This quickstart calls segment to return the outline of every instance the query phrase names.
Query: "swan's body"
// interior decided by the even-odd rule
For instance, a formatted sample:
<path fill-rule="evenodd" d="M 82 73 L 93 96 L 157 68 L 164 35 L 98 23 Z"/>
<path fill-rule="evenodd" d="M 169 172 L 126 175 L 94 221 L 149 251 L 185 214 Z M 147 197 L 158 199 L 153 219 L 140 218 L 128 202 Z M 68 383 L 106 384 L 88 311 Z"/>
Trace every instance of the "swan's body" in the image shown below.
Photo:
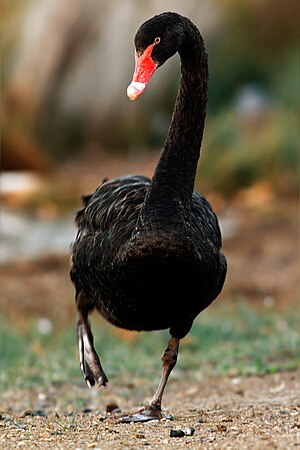
<path fill-rule="evenodd" d="M 159 161 L 152 180 L 137 174 L 103 182 L 92 196 L 85 197 L 85 208 L 77 214 L 78 233 L 73 249 L 71 276 L 76 288 L 77 307 L 79 312 L 78 329 L 82 370 L 88 384 L 105 385 L 107 379 L 94 348 L 92 336 L 87 319 L 88 313 L 95 308 L 112 324 L 131 330 L 152 330 L 168 328 L 172 337 L 163 358 L 163 375 L 157 391 L 151 402 L 143 411 L 124 420 L 147 420 L 161 417 L 161 399 L 168 376 L 176 362 L 179 342 L 189 331 L 196 316 L 214 300 L 222 289 L 226 273 L 226 260 L 221 251 L 221 236 L 216 216 L 208 202 L 200 194 L 192 193 L 205 120 L 208 75 L 207 58 L 202 38 L 196 27 L 187 19 L 175 13 L 164 13 L 151 19 L 141 26 L 136 36 L 137 65 L 133 81 L 128 90 L 128 95 L 134 99 L 143 91 L 154 70 L 177 51 L 181 55 L 182 67 L 182 78 L 170 129 Z M 150 60 L 149 74 L 146 65 Z"/>

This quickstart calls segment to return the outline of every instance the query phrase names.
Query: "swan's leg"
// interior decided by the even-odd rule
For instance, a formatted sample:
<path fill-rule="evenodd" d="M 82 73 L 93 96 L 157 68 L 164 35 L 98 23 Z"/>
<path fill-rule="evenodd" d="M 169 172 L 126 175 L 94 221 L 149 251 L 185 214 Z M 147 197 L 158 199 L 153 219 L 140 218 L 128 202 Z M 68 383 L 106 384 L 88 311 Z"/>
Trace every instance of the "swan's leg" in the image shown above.
<path fill-rule="evenodd" d="M 153 420 L 159 420 L 165 418 L 170 419 L 170 416 L 166 416 L 162 413 L 161 406 L 163 394 L 170 374 L 175 365 L 176 365 L 178 353 L 180 339 L 174 337 L 169 340 L 168 346 L 164 353 L 162 357 L 163 367 L 161 378 L 157 389 L 153 397 L 148 405 L 147 405 L 138 412 L 132 415 L 126 416 L 119 419 L 119 422 L 123 423 L 134 422 L 143 422 Z"/>
<path fill-rule="evenodd" d="M 77 329 L 78 343 L 79 347 L 80 365 L 82 373 L 89 388 L 93 387 L 95 385 L 98 387 L 105 386 L 108 380 L 102 368 L 99 357 L 94 347 L 93 340 L 93 335 L 88 320 L 88 315 L 92 308 L 90 304 L 83 295 L 80 294 L 76 299 L 78 312 Z"/>

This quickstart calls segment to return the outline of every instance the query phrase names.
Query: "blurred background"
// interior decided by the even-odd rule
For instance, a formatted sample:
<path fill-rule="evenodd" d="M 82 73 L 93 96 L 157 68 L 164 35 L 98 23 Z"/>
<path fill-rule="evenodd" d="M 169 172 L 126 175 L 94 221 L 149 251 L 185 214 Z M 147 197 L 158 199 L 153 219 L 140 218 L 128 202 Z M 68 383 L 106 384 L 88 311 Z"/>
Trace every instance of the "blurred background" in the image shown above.
<path fill-rule="evenodd" d="M 197 320 L 191 334 L 184 342 L 185 347 L 177 374 L 191 369 L 196 373 L 236 375 L 295 369 L 299 363 L 299 336 L 296 325 L 299 318 L 298 178 L 299 174 L 299 19 L 300 3 L 296 0 L 254 0 L 242 2 L 235 0 L 141 1 L 101 0 L 1 0 L 0 9 L 2 35 L 1 158 L 1 275 L 0 385 L 25 387 L 80 379 L 74 328 L 75 321 L 74 294 L 68 273 L 69 247 L 76 234 L 73 218 L 76 210 L 80 208 L 80 195 L 91 193 L 104 177 L 113 177 L 128 173 L 152 174 L 167 132 L 178 86 L 180 60 L 176 56 L 157 72 L 142 97 L 132 104 L 126 96 L 126 89 L 131 80 L 134 67 L 133 38 L 140 24 L 155 14 L 168 10 L 176 11 L 191 18 L 198 25 L 206 42 L 210 65 L 209 104 L 204 138 L 195 189 L 207 196 L 220 218 L 229 270 L 226 285 L 219 300 Z M 113 378 L 128 370 L 134 377 L 160 368 L 159 356 L 165 345 L 167 333 L 135 334 L 117 330 L 94 317 L 94 330 L 100 346 L 105 338 L 104 365 Z"/>

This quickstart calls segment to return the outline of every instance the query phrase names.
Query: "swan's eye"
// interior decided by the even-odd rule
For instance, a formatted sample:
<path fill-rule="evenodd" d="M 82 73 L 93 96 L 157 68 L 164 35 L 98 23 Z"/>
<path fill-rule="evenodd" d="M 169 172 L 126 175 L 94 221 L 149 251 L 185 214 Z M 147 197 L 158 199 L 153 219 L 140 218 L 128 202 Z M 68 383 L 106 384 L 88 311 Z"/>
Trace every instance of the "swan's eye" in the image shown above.
<path fill-rule="evenodd" d="M 154 44 L 159 44 L 161 40 L 161 38 L 160 37 L 156 37 L 154 40 Z"/>

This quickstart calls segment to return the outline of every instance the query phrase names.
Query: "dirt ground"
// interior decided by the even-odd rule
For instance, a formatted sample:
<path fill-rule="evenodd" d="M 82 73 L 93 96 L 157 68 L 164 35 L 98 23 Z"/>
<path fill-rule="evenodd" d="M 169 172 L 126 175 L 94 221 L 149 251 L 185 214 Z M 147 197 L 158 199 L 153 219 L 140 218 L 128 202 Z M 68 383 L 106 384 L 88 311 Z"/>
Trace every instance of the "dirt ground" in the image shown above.
<path fill-rule="evenodd" d="M 164 399 L 164 407 L 173 415 L 174 421 L 151 422 L 143 424 L 118 424 L 116 420 L 119 414 L 131 412 L 139 408 L 155 389 L 155 380 L 132 380 L 97 391 L 89 391 L 83 384 L 56 386 L 26 390 L 12 389 L 1 394 L 0 415 L 0 448 L 7 449 L 21 448 L 84 449 L 161 449 L 165 448 L 218 449 L 293 449 L 300 446 L 300 370 L 256 377 L 224 377 L 195 380 L 189 373 L 186 381 L 171 376 Z M 260 307 L 283 308 L 297 304 L 299 285 L 298 212 L 298 202 L 276 199 L 263 185 L 242 193 L 228 206 L 218 196 L 208 196 L 219 215 L 226 219 L 234 217 L 234 231 L 224 239 L 224 249 L 230 266 L 222 298 L 242 297 Z M 1 269 L 1 309 L 3 316 L 21 326 L 28 318 L 56 316 L 61 324 L 74 319 L 73 289 L 68 279 L 68 254 L 64 257 L 45 255 L 38 260 L 7 265 Z M 96 185 L 97 181 L 89 176 L 90 171 L 81 172 L 80 191 L 90 193 L 89 185 Z M 144 169 L 134 168 L 134 172 L 151 173 L 153 164 L 141 160 L 140 164 Z M 119 169 L 103 167 L 99 180 L 108 174 L 117 177 Z M 183 437 L 172 437 L 172 429 Z M 121 173 L 129 172 L 125 166 Z M 113 407 L 116 412 L 108 413 Z"/>
<path fill-rule="evenodd" d="M 173 415 L 173 421 L 154 421 L 142 424 L 117 424 L 117 416 L 136 410 L 144 400 L 137 395 L 138 389 L 129 385 L 103 389 L 101 392 L 90 391 L 83 386 L 74 386 L 52 387 L 30 391 L 11 391 L 6 393 L 2 400 L 0 446 L 4 449 L 20 448 L 85 449 L 89 448 L 118 450 L 129 449 L 172 449 L 176 448 L 207 449 L 293 449 L 300 446 L 300 371 L 258 377 L 240 378 L 215 378 L 186 384 L 181 380 L 170 380 L 164 400 L 169 413 Z M 73 401 L 75 397 L 85 399 L 84 407 L 76 408 Z M 171 437 L 173 430 L 180 431 L 187 434 L 180 437 Z M 116 412 L 109 413 L 105 411 L 117 407 Z M 70 405 L 65 404 L 65 398 L 70 398 Z M 145 390 L 150 393 L 150 386 Z"/>

